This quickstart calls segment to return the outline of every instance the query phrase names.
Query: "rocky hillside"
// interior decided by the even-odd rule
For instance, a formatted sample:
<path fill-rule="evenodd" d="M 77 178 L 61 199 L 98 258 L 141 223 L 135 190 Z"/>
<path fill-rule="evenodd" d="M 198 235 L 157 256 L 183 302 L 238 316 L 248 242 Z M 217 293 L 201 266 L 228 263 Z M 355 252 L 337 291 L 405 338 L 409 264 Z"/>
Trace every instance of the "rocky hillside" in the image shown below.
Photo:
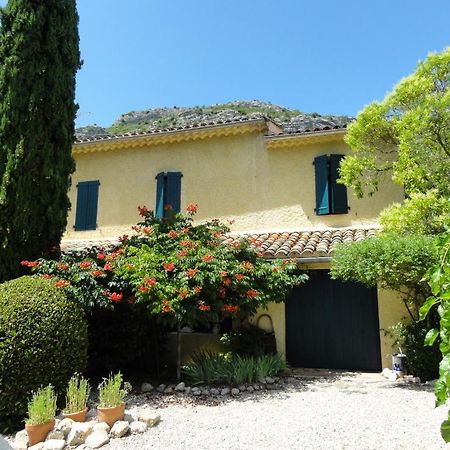
<path fill-rule="evenodd" d="M 78 137 L 114 134 L 120 134 L 133 131 L 149 131 L 166 128 L 181 127 L 197 123 L 230 120 L 235 120 L 245 117 L 256 118 L 265 116 L 270 118 L 281 126 L 288 132 L 327 126 L 343 125 L 351 121 L 351 117 L 343 116 L 322 115 L 315 113 L 306 113 L 265 102 L 254 100 L 252 101 L 237 101 L 209 106 L 157 108 L 140 111 L 133 111 L 121 115 L 111 127 L 105 128 L 94 125 L 79 128 L 75 131 Z"/>

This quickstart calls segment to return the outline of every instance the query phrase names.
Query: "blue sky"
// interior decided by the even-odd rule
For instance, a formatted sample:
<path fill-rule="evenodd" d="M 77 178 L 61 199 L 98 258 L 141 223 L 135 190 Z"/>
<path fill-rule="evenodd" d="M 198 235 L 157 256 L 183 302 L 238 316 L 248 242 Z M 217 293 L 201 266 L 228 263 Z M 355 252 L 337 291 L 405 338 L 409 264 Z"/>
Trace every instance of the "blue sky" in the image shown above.
<path fill-rule="evenodd" d="M 80 106 L 77 126 L 93 123 L 108 127 L 122 113 L 151 107 L 204 105 L 240 99 L 259 99 L 309 112 L 355 115 L 365 105 L 376 99 L 382 99 L 399 79 L 413 71 L 418 61 L 425 58 L 428 52 L 441 50 L 450 44 L 450 0 L 379 0 L 370 2 L 351 0 L 276 0 L 158 0 L 77 0 L 80 22 L 80 45 L 84 64 L 77 78 L 77 100 Z"/>

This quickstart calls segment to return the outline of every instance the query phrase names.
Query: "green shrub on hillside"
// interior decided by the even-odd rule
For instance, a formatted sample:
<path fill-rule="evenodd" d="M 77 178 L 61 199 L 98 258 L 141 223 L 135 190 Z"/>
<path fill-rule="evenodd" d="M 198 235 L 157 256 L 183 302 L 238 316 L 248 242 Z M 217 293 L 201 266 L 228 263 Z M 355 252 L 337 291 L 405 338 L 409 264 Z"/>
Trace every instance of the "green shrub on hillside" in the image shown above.
<path fill-rule="evenodd" d="M 53 281 L 32 276 L 18 278 L 0 285 L 0 431 L 10 430 L 18 425 L 26 413 L 28 400 L 32 392 L 43 386 L 51 384 L 57 393 L 63 393 L 69 380 L 74 372 L 79 372 L 85 369 L 87 357 L 87 326 L 83 312 L 79 306 L 67 299 L 62 289 L 58 289 Z"/>

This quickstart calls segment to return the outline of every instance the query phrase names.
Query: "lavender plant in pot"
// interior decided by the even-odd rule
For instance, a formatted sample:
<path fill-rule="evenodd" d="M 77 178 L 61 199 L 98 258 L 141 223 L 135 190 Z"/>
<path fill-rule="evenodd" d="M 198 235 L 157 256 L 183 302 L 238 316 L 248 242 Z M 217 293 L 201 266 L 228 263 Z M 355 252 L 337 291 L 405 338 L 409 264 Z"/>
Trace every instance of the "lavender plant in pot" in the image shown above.
<path fill-rule="evenodd" d="M 97 417 L 99 422 L 106 422 L 111 428 L 115 422 L 119 420 L 123 420 L 125 411 L 125 405 L 124 398 L 131 388 L 130 383 L 123 383 L 123 375 L 119 372 L 114 375 L 111 374 L 108 378 L 104 378 L 102 382 L 99 386 L 99 402 L 97 408 Z"/>
<path fill-rule="evenodd" d="M 66 406 L 63 412 L 64 417 L 69 418 L 77 422 L 84 422 L 88 411 L 87 404 L 90 392 L 90 387 L 88 381 L 81 376 L 75 374 L 70 380 L 66 392 Z"/>

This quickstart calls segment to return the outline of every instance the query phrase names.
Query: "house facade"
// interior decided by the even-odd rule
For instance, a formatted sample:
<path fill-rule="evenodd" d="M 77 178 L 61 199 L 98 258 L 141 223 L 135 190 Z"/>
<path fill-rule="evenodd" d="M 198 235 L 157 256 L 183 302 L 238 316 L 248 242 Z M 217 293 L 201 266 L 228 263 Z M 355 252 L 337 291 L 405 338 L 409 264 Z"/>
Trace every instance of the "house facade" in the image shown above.
<path fill-rule="evenodd" d="M 357 199 L 351 190 L 336 182 L 340 160 L 352 150 L 344 143 L 345 127 L 325 128 L 287 133 L 268 119 L 261 118 L 226 122 L 217 122 L 161 131 L 80 139 L 75 143 L 73 151 L 77 167 L 72 179 L 70 198 L 72 205 L 63 244 L 66 249 L 116 241 L 119 236 L 130 233 L 130 227 L 139 220 L 137 205 L 145 205 L 160 215 L 164 214 L 164 205 L 169 203 L 177 210 L 183 210 L 188 203 L 197 203 L 200 208 L 195 220 L 219 219 L 232 222 L 230 240 L 246 237 L 269 258 L 294 258 L 302 268 L 309 271 L 310 280 L 295 290 L 286 303 L 274 304 L 253 319 L 261 327 L 274 330 L 278 349 L 293 367 L 324 367 L 357 370 L 377 370 L 388 364 L 388 355 L 394 351 L 384 331 L 405 315 L 401 301 L 390 292 L 366 288 L 354 283 L 346 283 L 330 280 L 328 272 L 334 246 L 338 243 L 365 239 L 376 234 L 378 216 L 381 210 L 393 202 L 402 200 L 404 194 L 397 186 L 387 183 L 371 198 Z"/>

